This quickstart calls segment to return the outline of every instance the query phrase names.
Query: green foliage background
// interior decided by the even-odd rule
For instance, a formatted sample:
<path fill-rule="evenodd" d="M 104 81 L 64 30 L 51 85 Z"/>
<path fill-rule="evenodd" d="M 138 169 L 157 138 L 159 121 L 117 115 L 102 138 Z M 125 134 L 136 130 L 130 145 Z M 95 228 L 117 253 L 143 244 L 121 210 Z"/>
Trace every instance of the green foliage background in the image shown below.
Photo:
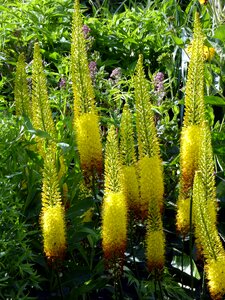
<path fill-rule="evenodd" d="M 0 187 L 0 295 L 1 299 L 109 299 L 159 299 L 162 291 L 165 299 L 192 299 L 190 288 L 193 279 L 196 299 L 209 299 L 208 293 L 204 286 L 203 269 L 201 264 L 194 267 L 194 278 L 191 280 L 188 240 L 182 241 L 176 233 L 175 224 L 175 216 L 179 171 L 179 143 L 180 131 L 183 115 L 183 101 L 188 61 L 185 50 L 191 39 L 193 15 L 196 10 L 201 11 L 203 28 L 207 37 L 206 44 L 215 48 L 216 54 L 213 60 L 205 63 L 206 97 L 207 111 L 212 133 L 217 185 L 217 195 L 220 207 L 218 227 L 223 241 L 225 236 L 224 212 L 225 208 L 225 129 L 224 121 L 225 97 L 224 89 L 225 81 L 225 30 L 219 12 L 215 12 L 211 0 L 208 6 L 202 6 L 196 1 L 177 1 L 173 0 L 153 1 L 81 1 L 81 6 L 85 22 L 91 29 L 87 43 L 89 60 L 97 62 L 97 71 L 94 81 L 97 105 L 100 113 L 104 140 L 106 130 L 109 124 L 119 125 L 123 105 L 126 100 L 133 107 L 132 77 L 139 53 L 143 54 L 146 73 L 150 80 L 151 89 L 150 93 L 157 119 L 157 128 L 160 139 L 162 156 L 165 168 L 166 207 L 164 215 L 164 224 L 167 240 L 167 263 L 161 286 L 154 286 L 154 276 L 148 274 L 145 265 L 143 237 L 144 229 L 140 223 L 129 229 L 136 232 L 135 238 L 129 242 L 123 276 L 120 285 L 116 285 L 111 274 L 105 270 L 102 255 L 100 235 L 100 210 L 102 198 L 102 190 L 97 190 L 94 196 L 80 188 L 81 175 L 75 141 L 72 132 L 72 106 L 73 100 L 70 71 L 71 24 L 73 8 L 73 0 L 52 0 L 10 1 L 4 0 L 0 6 Z M 35 132 L 29 120 L 15 117 L 14 90 L 15 67 L 19 53 L 24 52 L 26 56 L 28 81 L 31 88 L 31 69 L 34 44 L 37 40 L 40 44 L 48 84 L 49 96 L 62 150 L 65 156 L 69 174 L 63 180 L 68 183 L 70 207 L 67 212 L 68 242 L 68 249 L 65 261 L 54 269 L 46 260 L 42 252 L 42 241 L 39 224 L 42 161 L 32 149 L 35 134 L 45 138 L 43 133 Z M 165 74 L 164 86 L 165 94 L 160 106 L 154 88 L 154 76 L 159 70 Z M 91 221 L 87 223 L 82 222 L 84 213 L 90 208 L 94 209 Z M 122 74 L 118 81 L 110 77 L 114 69 L 119 67 Z M 133 244 L 138 245 L 132 254 Z"/>

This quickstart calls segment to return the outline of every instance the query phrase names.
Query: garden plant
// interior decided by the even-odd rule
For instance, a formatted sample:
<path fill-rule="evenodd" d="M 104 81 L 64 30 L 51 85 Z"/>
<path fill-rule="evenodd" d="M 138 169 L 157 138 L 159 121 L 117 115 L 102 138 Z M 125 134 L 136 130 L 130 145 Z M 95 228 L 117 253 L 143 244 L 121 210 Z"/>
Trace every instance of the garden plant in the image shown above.
<path fill-rule="evenodd" d="M 225 299 L 225 70 L 225 0 L 123 0 L 79 0 L 2 0 L 0 7 L 0 219 L 0 300 L 97 299 L 181 299 Z"/>

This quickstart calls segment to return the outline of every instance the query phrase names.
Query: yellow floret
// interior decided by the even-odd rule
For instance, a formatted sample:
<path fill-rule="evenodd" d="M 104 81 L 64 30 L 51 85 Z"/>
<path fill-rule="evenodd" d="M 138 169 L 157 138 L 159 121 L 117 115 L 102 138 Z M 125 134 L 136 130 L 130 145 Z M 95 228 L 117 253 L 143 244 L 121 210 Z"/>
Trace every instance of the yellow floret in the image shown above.
<path fill-rule="evenodd" d="M 127 200 L 128 206 L 132 211 L 137 211 L 140 205 L 140 201 L 139 190 L 137 174 L 136 169 L 134 165 L 130 165 L 132 166 L 124 166 L 122 167 L 123 177 L 123 190 Z"/>
<path fill-rule="evenodd" d="M 164 265 L 165 261 L 165 237 L 163 231 L 163 230 L 152 231 L 148 230 L 146 240 L 146 252 L 147 264 L 149 271 L 151 271 L 155 269 L 162 269 Z"/>
<path fill-rule="evenodd" d="M 161 161 L 158 156 L 150 157 L 146 156 L 139 161 L 140 179 L 140 195 L 141 193 L 140 202 L 140 210 L 142 218 L 146 218 L 148 214 L 149 203 L 152 202 L 159 206 L 161 212 L 163 208 L 163 199 L 164 189 L 163 174 L 162 165 Z"/>
<path fill-rule="evenodd" d="M 217 258 L 217 260 L 211 259 L 213 260 L 209 261 L 205 268 L 207 276 L 210 293 L 212 297 L 212 299 L 217 300 L 222 299 L 225 294 L 225 255 L 223 254 Z"/>
<path fill-rule="evenodd" d="M 127 233 L 127 208 L 125 196 L 121 191 L 117 193 L 110 193 L 105 197 L 103 202 L 102 219 L 102 243 L 103 247 L 104 255 L 106 259 L 111 259 L 123 256 L 125 249 L 126 245 Z"/>
<path fill-rule="evenodd" d="M 102 167 L 102 147 L 98 122 L 98 116 L 94 113 L 86 113 L 80 116 L 79 116 L 75 123 L 76 129 L 77 144 L 80 157 L 81 167 L 85 174 L 92 175 L 94 170 L 101 175 Z"/>
<path fill-rule="evenodd" d="M 65 221 L 65 213 L 63 207 L 59 204 L 55 204 L 57 205 L 46 207 L 41 216 L 41 224 L 44 243 L 44 251 L 47 257 L 51 259 L 57 258 L 58 257 L 62 257 L 65 251 L 66 247 Z"/>
<path fill-rule="evenodd" d="M 180 152 L 181 158 L 180 157 L 181 171 L 181 187 L 182 191 L 181 192 L 185 193 L 189 191 L 190 188 L 192 188 L 194 177 L 195 171 L 197 170 L 198 166 L 199 151 L 200 147 L 201 140 L 202 128 L 198 125 L 190 125 L 190 126 L 183 128 L 181 135 L 181 148 Z"/>
<path fill-rule="evenodd" d="M 190 199 L 188 198 L 186 199 L 179 199 L 177 203 L 177 211 L 176 222 L 178 231 L 184 235 L 188 234 L 190 226 Z"/>

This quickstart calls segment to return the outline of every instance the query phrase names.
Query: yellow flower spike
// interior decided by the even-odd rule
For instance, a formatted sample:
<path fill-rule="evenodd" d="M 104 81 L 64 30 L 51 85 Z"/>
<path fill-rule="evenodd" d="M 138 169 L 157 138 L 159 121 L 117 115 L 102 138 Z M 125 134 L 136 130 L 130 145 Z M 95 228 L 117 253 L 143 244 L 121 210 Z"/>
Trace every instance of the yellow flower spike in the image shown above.
<path fill-rule="evenodd" d="M 202 32 L 201 26 L 198 13 L 195 14 L 194 29 L 194 38 L 191 45 L 190 50 L 190 61 L 188 69 L 187 81 L 185 91 L 185 112 L 183 126 L 187 127 L 194 124 L 201 124 L 205 119 L 204 93 L 204 36 Z"/>
<path fill-rule="evenodd" d="M 106 195 L 103 202 L 102 213 L 102 243 L 105 259 L 114 259 L 119 257 L 123 257 L 126 246 L 127 232 L 127 209 L 126 200 L 123 192 L 117 192 L 115 193 L 111 192 Z"/>
<path fill-rule="evenodd" d="M 32 115 L 30 109 L 30 98 L 28 86 L 27 81 L 27 77 L 25 67 L 26 69 L 25 61 L 25 57 L 23 53 L 19 55 L 19 56 L 16 68 L 14 95 L 16 108 L 16 114 L 20 116 L 25 115 L 31 118 L 32 118 Z"/>
<path fill-rule="evenodd" d="M 207 279 L 208 279 L 208 284 L 210 293 L 213 300 L 220 300 L 224 299 L 223 297 L 225 294 L 225 256 L 224 254 L 220 256 L 215 260 L 213 259 L 209 261 L 205 267 Z"/>
<path fill-rule="evenodd" d="M 114 126 L 111 126 L 108 133 L 106 145 L 105 160 L 105 185 L 104 192 L 105 196 L 103 200 L 102 213 L 102 242 L 104 254 L 105 258 L 114 260 L 123 256 L 126 245 L 127 233 L 127 205 L 126 198 L 124 194 L 122 182 L 123 180 L 123 176 L 118 146 L 118 142 L 116 132 Z"/>
<path fill-rule="evenodd" d="M 87 113 L 95 110 L 94 99 L 94 91 L 88 65 L 88 61 L 86 47 L 86 42 L 83 34 L 82 27 L 82 18 L 80 13 L 79 0 L 75 0 L 74 6 L 74 10 L 72 28 L 71 60 L 72 80 L 73 94 L 74 92 L 74 113 L 76 119 L 81 114 Z"/>
<path fill-rule="evenodd" d="M 163 175 L 161 161 L 158 156 L 148 157 L 146 156 L 139 161 L 139 165 L 140 187 L 140 196 L 141 194 L 140 200 L 139 209 L 141 217 L 144 219 L 147 217 L 150 203 L 154 205 L 162 212 L 163 206 L 163 200 L 164 188 Z"/>
<path fill-rule="evenodd" d="M 76 120 L 76 135 L 78 151 L 79 151 L 81 167 L 85 175 L 90 176 L 95 174 L 96 171 L 100 175 L 102 171 L 102 149 L 100 133 L 98 121 L 98 116 L 94 112 L 90 113 L 87 113 L 79 116 Z"/>
<path fill-rule="evenodd" d="M 149 230 L 147 231 L 146 242 L 146 253 L 147 263 L 148 269 L 150 272 L 156 269 L 160 270 L 164 267 L 165 261 L 165 237 L 162 228 L 159 230 Z"/>
<path fill-rule="evenodd" d="M 211 208 L 210 201 L 207 197 L 207 191 L 205 188 L 204 183 L 202 179 L 202 172 L 198 171 L 195 176 L 194 182 L 193 195 L 193 212 L 195 228 L 195 236 L 198 244 L 199 244 L 205 258 L 207 262 L 212 259 L 216 260 L 218 256 L 224 253 L 224 251 L 217 229 L 215 222 L 214 215 L 214 211 L 212 214 L 210 210 Z"/>
<path fill-rule="evenodd" d="M 116 131 L 114 125 L 109 128 L 107 139 L 105 153 L 105 185 L 104 189 L 105 195 L 111 193 L 111 192 L 116 193 L 122 191 L 122 184 L 123 178 L 122 167 L 119 153 L 119 149 L 117 136 Z"/>
<path fill-rule="evenodd" d="M 123 181 L 122 186 L 123 184 L 123 190 L 126 197 L 129 209 L 131 209 L 134 213 L 138 213 L 139 212 L 140 200 L 139 189 L 139 185 L 137 175 L 137 171 L 135 166 L 133 165 L 129 166 L 124 166 L 122 167 L 123 177 Z"/>
<path fill-rule="evenodd" d="M 139 57 L 136 68 L 136 74 L 134 78 L 134 88 L 136 108 L 136 121 L 138 140 L 138 144 L 139 158 L 147 156 L 151 157 L 152 156 L 159 155 L 160 152 L 158 139 L 154 121 L 154 117 L 150 101 L 149 94 L 149 84 L 145 77 L 143 66 L 143 58 L 140 54 Z"/>
<path fill-rule="evenodd" d="M 122 115 L 120 127 L 120 150 L 121 160 L 123 165 L 122 169 L 123 173 L 123 188 L 127 201 L 129 207 L 133 212 L 138 211 L 139 203 L 140 202 L 139 198 L 139 187 L 137 175 L 136 164 L 135 166 L 136 161 L 136 157 L 134 141 L 134 137 L 132 119 L 132 115 L 129 109 L 127 104 L 125 104 Z"/>
<path fill-rule="evenodd" d="M 44 251 L 46 255 L 49 259 L 54 260 L 57 258 L 62 258 L 64 254 L 66 247 L 65 221 L 65 213 L 63 208 L 59 202 L 55 205 L 46 207 L 45 208 L 41 215 L 41 224 L 43 237 Z"/>
<path fill-rule="evenodd" d="M 202 181 L 204 185 L 205 196 L 207 204 L 209 207 L 209 211 L 212 222 L 217 223 L 217 206 L 216 189 L 215 178 L 214 161 L 212 145 L 211 140 L 211 134 L 209 126 L 205 123 L 204 123 L 202 127 L 202 133 L 200 149 L 199 154 L 199 170 L 201 171 Z"/>
<path fill-rule="evenodd" d="M 42 230 L 44 249 L 45 254 L 49 259 L 53 260 L 56 258 L 61 258 L 66 248 L 65 217 L 65 213 L 62 204 L 57 171 L 56 166 L 55 151 L 54 144 L 48 147 L 44 161 L 43 179 L 42 194 L 42 210 L 40 220 Z"/>
<path fill-rule="evenodd" d="M 37 130 L 39 130 L 47 132 L 53 140 L 56 140 L 57 136 L 55 127 L 49 102 L 48 98 L 46 78 L 44 73 L 44 69 L 42 64 L 42 60 L 38 43 L 35 43 L 34 48 L 34 52 L 32 70 L 32 116 L 33 127 Z M 43 138 L 37 137 L 38 149 L 40 153 L 44 158 L 45 155 L 45 141 L 48 140 Z"/>

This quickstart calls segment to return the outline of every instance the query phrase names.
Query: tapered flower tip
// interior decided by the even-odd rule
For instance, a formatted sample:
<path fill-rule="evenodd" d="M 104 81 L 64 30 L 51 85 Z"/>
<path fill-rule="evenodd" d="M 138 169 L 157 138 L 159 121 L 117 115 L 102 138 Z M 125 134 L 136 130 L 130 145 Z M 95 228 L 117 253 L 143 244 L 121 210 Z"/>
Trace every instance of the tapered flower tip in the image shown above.
<path fill-rule="evenodd" d="M 151 157 L 146 156 L 141 158 L 139 162 L 140 182 L 140 192 L 141 196 L 140 207 L 141 214 L 144 219 L 148 216 L 149 203 L 151 202 L 157 204 L 161 212 L 163 208 L 163 199 L 164 189 L 163 174 L 162 163 L 159 157 L 155 156 Z"/>
<path fill-rule="evenodd" d="M 165 261 L 165 237 L 163 231 L 164 230 L 160 230 L 154 231 L 148 230 L 146 240 L 146 251 L 147 265 L 150 272 L 156 269 L 160 270 L 163 268 Z"/>
<path fill-rule="evenodd" d="M 202 129 L 201 126 L 197 125 L 190 125 L 190 126 L 183 128 L 181 135 L 181 170 L 183 193 L 187 192 L 192 186 L 194 178 L 195 171 L 197 170 L 198 161 L 200 144 L 201 140 L 202 133 Z"/>
<path fill-rule="evenodd" d="M 85 113 L 77 118 L 75 123 L 76 127 L 77 144 L 80 157 L 81 167 L 85 174 L 92 175 L 94 171 L 101 175 L 102 167 L 102 147 L 99 127 L 98 120 L 98 116 L 94 113 Z"/>
<path fill-rule="evenodd" d="M 225 253 L 217 258 L 217 260 L 212 260 L 207 263 L 205 268 L 206 270 L 209 288 L 212 299 L 217 300 L 223 299 L 223 297 L 225 294 Z"/>
<path fill-rule="evenodd" d="M 127 208 L 125 196 L 121 191 L 117 193 L 110 193 L 104 198 L 102 214 L 102 243 L 105 259 L 112 259 L 116 258 L 123 257 L 126 245 L 127 233 Z"/>
<path fill-rule="evenodd" d="M 186 199 L 179 199 L 177 203 L 177 214 L 176 219 L 177 229 L 181 234 L 185 236 L 186 235 L 189 233 L 190 223 L 190 199 L 188 198 Z"/>
<path fill-rule="evenodd" d="M 66 247 L 65 221 L 65 215 L 64 210 L 60 203 L 55 205 L 46 207 L 44 211 L 42 212 L 41 217 L 41 224 L 43 236 L 44 250 L 44 251 L 46 255 L 49 259 L 53 260 L 56 258 L 62 258 L 64 254 Z"/>

